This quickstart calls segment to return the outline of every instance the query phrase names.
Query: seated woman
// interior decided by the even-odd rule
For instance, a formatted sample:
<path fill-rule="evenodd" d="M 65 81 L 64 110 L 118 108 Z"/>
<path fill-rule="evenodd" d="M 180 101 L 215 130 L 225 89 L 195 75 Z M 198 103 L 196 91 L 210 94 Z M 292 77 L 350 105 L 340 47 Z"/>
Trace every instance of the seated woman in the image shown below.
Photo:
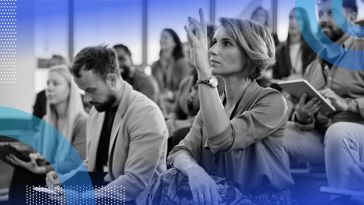
<path fill-rule="evenodd" d="M 71 74 L 68 68 L 63 65 L 58 65 L 53 67 L 49 70 L 46 90 L 47 102 L 47 107 L 46 114 L 43 119 L 47 123 L 43 123 L 38 134 L 34 139 L 40 139 L 39 143 L 34 148 L 45 156 L 51 159 L 49 165 L 40 166 L 36 163 L 36 159 L 40 157 L 39 154 L 30 154 L 31 162 L 24 162 L 12 155 L 7 158 L 17 166 L 14 170 L 9 192 L 9 200 L 10 204 L 25 204 L 25 185 L 45 185 L 45 178 L 47 173 L 57 166 L 57 172 L 67 172 L 75 168 L 79 165 L 76 159 L 69 157 L 71 153 L 67 151 L 70 143 L 77 150 L 81 158 L 84 159 L 86 150 L 86 120 L 87 116 L 82 103 L 81 95 L 76 84 L 74 82 Z M 59 139 L 55 135 L 59 134 L 48 126 L 54 126 L 68 141 L 57 140 L 57 142 L 53 141 Z"/>
<path fill-rule="evenodd" d="M 293 183 L 288 166 L 288 158 L 283 147 L 283 134 L 286 122 L 285 114 L 287 107 L 285 100 L 279 92 L 270 88 L 263 88 L 258 85 L 255 79 L 261 75 L 262 71 L 272 65 L 275 60 L 275 49 L 272 37 L 268 29 L 249 20 L 242 20 L 230 18 L 220 18 L 221 25 L 215 33 L 212 46 L 208 51 L 206 36 L 206 25 L 201 10 L 200 13 L 201 22 L 189 17 L 190 28 L 185 28 L 194 49 L 195 63 L 199 81 L 200 110 L 188 135 L 169 153 L 168 164 L 175 169 L 170 169 L 155 182 L 149 195 L 147 204 L 170 204 L 185 203 L 187 199 L 189 203 L 200 204 L 236 203 L 259 204 L 291 204 L 290 193 L 287 188 Z M 221 99 L 218 93 L 215 75 L 221 75 L 225 82 L 225 90 Z M 191 26 L 196 27 L 197 36 L 191 32 Z"/>

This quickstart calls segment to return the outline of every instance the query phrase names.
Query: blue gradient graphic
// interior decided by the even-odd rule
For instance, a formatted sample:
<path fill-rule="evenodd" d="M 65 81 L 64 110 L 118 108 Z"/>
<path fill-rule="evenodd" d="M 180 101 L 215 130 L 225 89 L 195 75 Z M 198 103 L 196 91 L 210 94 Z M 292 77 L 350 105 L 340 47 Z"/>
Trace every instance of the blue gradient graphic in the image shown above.
<path fill-rule="evenodd" d="M 364 50 L 351 50 L 342 48 L 342 46 L 338 45 L 334 42 L 332 42 L 320 28 L 319 24 L 315 16 L 315 7 L 316 1 L 313 0 L 307 1 L 296 0 L 296 7 L 301 7 L 305 9 L 308 13 L 309 21 L 314 22 L 315 27 L 319 28 L 316 34 L 316 38 L 328 43 L 323 44 L 323 43 L 318 44 L 310 39 L 309 38 L 309 34 L 303 29 L 304 27 L 301 22 L 298 21 L 301 32 L 305 40 L 312 49 L 323 59 L 338 67 L 346 69 L 357 70 L 364 70 L 363 65 L 361 61 L 364 55 Z M 340 60 L 337 60 L 337 58 L 332 59 L 327 56 L 323 55 L 324 54 L 319 52 L 326 47 L 330 47 L 331 50 L 341 53 Z M 342 23 L 342 18 L 337 17 L 340 22 Z M 336 7 L 340 5 L 335 4 Z"/>
<path fill-rule="evenodd" d="M 37 125 L 42 128 L 50 130 L 57 135 L 47 136 L 43 135 L 43 134 L 24 137 L 25 136 L 8 136 L 9 137 L 19 141 L 29 146 L 33 149 L 41 154 L 46 160 L 50 162 L 54 169 L 57 174 L 61 175 L 60 171 L 60 167 L 62 162 L 58 162 L 51 156 L 55 156 L 67 154 L 67 159 L 72 159 L 75 164 L 75 168 L 79 167 L 79 170 L 85 172 L 88 170 L 83 165 L 83 161 L 79 154 L 62 134 L 55 128 L 51 125 L 44 121 L 28 113 L 15 109 L 7 107 L 0 106 L 0 119 L 29 119 L 29 125 Z M 66 181 L 65 182 L 61 176 L 61 183 L 67 187 L 80 185 L 92 188 L 91 178 L 87 175 L 76 178 L 71 178 Z M 24 129 L 19 122 L 17 123 L 13 121 L 6 121 L 1 124 L 0 135 L 7 136 L 7 130 L 11 127 L 11 130 L 20 131 Z M 58 143 L 65 143 L 68 147 L 62 150 L 56 149 L 54 151 L 54 155 L 50 156 L 49 152 L 44 152 L 44 145 L 43 143 L 45 139 L 48 147 L 57 148 Z M 71 191 L 65 189 L 65 194 L 68 204 L 75 204 L 71 197 L 67 197 L 71 194 Z M 90 198 L 89 204 L 95 204 L 94 198 Z"/>

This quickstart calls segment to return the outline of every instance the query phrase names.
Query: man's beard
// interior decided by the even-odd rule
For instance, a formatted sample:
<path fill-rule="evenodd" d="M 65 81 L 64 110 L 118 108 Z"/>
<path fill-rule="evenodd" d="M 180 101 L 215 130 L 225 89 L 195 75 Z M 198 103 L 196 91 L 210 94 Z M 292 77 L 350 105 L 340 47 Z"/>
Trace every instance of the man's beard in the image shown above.
<path fill-rule="evenodd" d="M 115 102 L 116 101 L 116 97 L 113 95 L 109 95 L 106 101 L 102 103 L 92 103 L 91 101 L 91 103 L 95 108 L 98 112 L 103 112 L 111 108 L 112 108 L 112 106 Z"/>
<path fill-rule="evenodd" d="M 324 22 L 325 23 L 320 23 L 320 27 L 321 29 L 326 28 L 330 31 L 328 32 L 324 32 L 326 31 L 322 30 L 329 39 L 333 42 L 335 42 L 341 38 L 344 34 L 344 32 L 340 29 L 334 30 L 334 28 L 330 25 Z M 321 40 L 324 43 L 329 43 L 325 37 L 322 37 Z"/>
<path fill-rule="evenodd" d="M 120 66 L 120 69 L 122 78 L 128 82 L 128 81 L 130 77 L 130 68 L 127 66 Z"/>

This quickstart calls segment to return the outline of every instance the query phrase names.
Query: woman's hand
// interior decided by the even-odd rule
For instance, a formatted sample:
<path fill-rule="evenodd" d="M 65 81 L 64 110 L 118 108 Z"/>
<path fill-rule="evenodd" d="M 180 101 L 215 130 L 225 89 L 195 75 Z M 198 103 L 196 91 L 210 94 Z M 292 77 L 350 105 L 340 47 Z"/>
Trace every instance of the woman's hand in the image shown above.
<path fill-rule="evenodd" d="M 18 166 L 26 169 L 31 172 L 35 174 L 45 174 L 47 170 L 46 171 L 46 167 L 40 166 L 36 163 L 36 156 L 34 155 L 29 155 L 29 156 L 31 160 L 30 162 L 26 162 L 21 160 L 15 156 L 11 154 L 10 155 L 6 157 L 9 161 Z"/>
<path fill-rule="evenodd" d="M 51 172 L 47 173 L 46 178 L 46 183 L 48 187 L 53 187 L 61 185 L 60 179 L 59 178 L 56 172 L 54 171 L 49 171 Z"/>
<path fill-rule="evenodd" d="M 208 53 L 207 26 L 204 17 L 202 9 L 200 9 L 199 12 L 200 18 L 200 22 L 199 22 L 195 19 L 191 17 L 188 18 L 189 22 L 189 27 L 185 26 L 185 29 L 187 33 L 188 39 L 191 45 L 191 58 L 196 68 L 198 73 L 199 79 L 206 79 L 212 76 L 211 71 L 209 64 Z M 193 33 L 193 30 L 196 30 L 196 34 Z"/>
<path fill-rule="evenodd" d="M 217 191 L 217 186 L 214 180 L 207 174 L 203 168 L 197 165 L 190 168 L 187 173 L 188 173 L 188 177 L 190 189 L 192 193 L 193 197 L 194 204 L 198 204 L 202 205 L 207 204 L 218 205 L 219 199 L 220 198 Z"/>
<path fill-rule="evenodd" d="M 324 96 L 324 97 L 329 99 L 334 107 L 339 111 L 347 111 L 349 107 L 348 104 L 345 99 L 339 96 L 334 92 L 331 89 L 327 88 L 319 92 Z"/>

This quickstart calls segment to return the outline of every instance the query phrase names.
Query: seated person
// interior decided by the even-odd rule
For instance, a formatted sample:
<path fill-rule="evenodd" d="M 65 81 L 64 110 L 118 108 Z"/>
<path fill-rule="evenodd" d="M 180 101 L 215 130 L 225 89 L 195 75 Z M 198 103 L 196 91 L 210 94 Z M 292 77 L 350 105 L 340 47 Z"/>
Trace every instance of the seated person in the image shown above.
<path fill-rule="evenodd" d="M 324 44 L 324 47 L 317 58 L 306 68 L 304 78 L 312 84 L 325 97 L 330 100 L 332 104 L 337 110 L 333 113 L 324 113 L 318 112 L 320 108 L 320 101 L 317 99 L 306 100 L 305 94 L 295 108 L 293 116 L 293 122 L 288 123 L 284 138 L 286 151 L 296 159 L 313 164 L 324 164 L 324 137 L 326 130 L 332 123 L 339 122 L 347 122 L 364 123 L 364 70 L 354 70 L 350 68 L 341 67 L 342 62 L 348 61 L 364 66 L 363 61 L 364 56 L 362 52 L 357 52 L 350 56 L 345 53 L 338 52 L 329 44 Z M 335 44 L 350 50 L 362 50 L 364 47 L 364 41 L 345 34 L 338 26 L 331 15 L 331 0 L 321 0 L 318 5 L 319 17 L 320 23 L 324 32 Z M 355 22 L 355 18 L 358 10 L 355 0 L 344 0 L 342 9 L 348 21 Z M 328 62 L 319 56 L 325 56 L 327 60 L 329 56 L 335 63 Z"/>
<path fill-rule="evenodd" d="M 339 122 L 330 126 L 326 132 L 325 137 L 325 155 L 326 173 L 329 185 L 334 188 L 345 189 L 359 190 L 364 192 L 364 124 L 345 122 Z M 364 196 L 363 194 L 361 203 L 364 204 Z M 349 205 L 353 203 L 345 203 Z"/>
<path fill-rule="evenodd" d="M 169 28 L 166 28 L 162 30 L 160 38 L 160 50 L 159 54 L 160 58 L 151 65 L 153 78 L 154 77 L 158 84 L 160 93 L 159 100 L 159 104 L 164 114 L 164 116 L 168 116 L 173 110 L 175 101 L 176 93 L 182 80 L 191 72 L 190 64 L 184 55 L 182 44 L 178 35 L 174 30 Z"/>
<path fill-rule="evenodd" d="M 134 90 L 140 92 L 148 97 L 155 102 L 159 101 L 158 100 L 159 90 L 158 85 L 156 81 L 152 76 L 148 76 L 142 69 L 137 67 L 134 65 L 131 57 L 132 55 L 128 47 L 122 44 L 118 44 L 113 46 L 118 56 L 118 60 L 122 78 L 132 86 Z"/>
<path fill-rule="evenodd" d="M 288 158 L 283 148 L 283 134 L 286 122 L 285 114 L 287 107 L 283 96 L 277 91 L 270 88 L 263 88 L 258 85 L 255 79 L 261 75 L 262 71 L 272 65 L 275 60 L 275 49 L 273 39 L 268 29 L 252 21 L 229 18 L 220 18 L 221 25 L 215 33 L 212 46 L 209 50 L 206 42 L 206 25 L 200 9 L 200 22 L 190 17 L 190 28 L 185 27 L 194 49 L 195 64 L 198 75 L 198 81 L 200 101 L 200 111 L 197 116 L 188 135 L 170 152 L 167 163 L 173 168 L 160 177 L 153 187 L 148 198 L 147 204 L 175 204 L 179 203 L 214 204 L 235 200 L 239 200 L 252 204 L 256 203 L 265 204 L 277 203 L 284 204 L 291 204 L 291 199 L 288 187 L 293 184 L 288 165 Z M 213 75 L 221 75 L 225 82 L 225 89 L 221 100 L 217 88 L 217 80 Z M 198 36 L 191 33 L 192 27 L 196 27 Z M 228 191 L 228 195 L 222 196 L 222 192 Z"/>
<path fill-rule="evenodd" d="M 47 104 L 47 109 L 46 114 L 43 119 L 49 124 L 40 123 L 39 135 L 34 137 L 35 144 L 34 149 L 43 154 L 44 158 L 47 158 L 51 164 L 42 166 L 38 166 L 36 159 L 40 157 L 39 154 L 31 153 L 31 162 L 25 162 L 12 155 L 8 157 L 11 162 L 17 166 L 14 170 L 9 192 L 9 200 L 10 204 L 25 204 L 25 185 L 44 185 L 46 173 L 50 172 L 55 166 L 60 173 L 65 173 L 75 168 L 79 165 L 76 159 L 70 158 L 68 150 L 70 145 L 60 140 L 56 140 L 59 131 L 78 152 L 83 160 L 85 159 L 86 141 L 86 121 L 87 115 L 83 107 L 80 93 L 77 86 L 74 82 L 71 74 L 68 68 L 64 65 L 58 65 L 53 67 L 49 70 L 46 90 Z M 48 128 L 53 125 L 58 131 Z"/>
<path fill-rule="evenodd" d="M 88 200 L 90 196 L 95 196 L 97 201 L 104 203 L 111 200 L 121 203 L 133 204 L 137 203 L 144 204 L 145 196 L 153 179 L 157 178 L 166 168 L 166 151 L 168 132 L 162 112 L 154 102 L 144 95 L 134 90 L 121 76 L 118 63 L 117 55 L 114 49 L 101 46 L 84 48 L 77 54 L 71 67 L 71 71 L 78 86 L 85 91 L 85 98 L 93 107 L 87 122 L 87 167 L 89 172 L 107 172 L 105 178 L 106 185 L 100 188 L 94 189 L 92 194 L 86 192 L 72 196 L 81 200 Z M 46 178 L 52 179 L 50 175 Z"/>

